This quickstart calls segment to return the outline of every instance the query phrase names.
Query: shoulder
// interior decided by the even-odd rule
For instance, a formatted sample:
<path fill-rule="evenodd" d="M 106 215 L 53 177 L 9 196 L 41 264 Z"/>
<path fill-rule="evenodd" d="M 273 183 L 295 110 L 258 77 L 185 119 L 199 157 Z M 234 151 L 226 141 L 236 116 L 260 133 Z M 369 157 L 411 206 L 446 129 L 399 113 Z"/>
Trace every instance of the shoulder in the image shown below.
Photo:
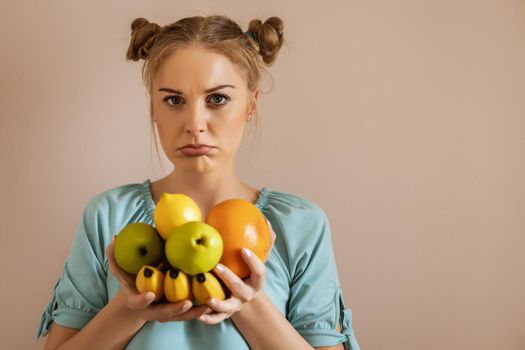
<path fill-rule="evenodd" d="M 303 230 L 302 236 L 305 234 L 318 234 L 321 226 L 327 224 L 327 216 L 325 210 L 313 201 L 302 196 L 282 191 L 270 190 L 268 194 L 266 202 L 263 208 L 263 213 L 265 212 L 271 216 L 274 220 L 290 229 L 296 228 L 292 231 Z"/>
<path fill-rule="evenodd" d="M 317 204 L 313 201 L 299 195 L 287 192 L 271 190 L 268 194 L 267 199 L 262 209 L 263 213 L 271 223 L 273 229 L 276 234 L 276 239 L 275 246 L 280 256 L 287 266 L 292 276 L 298 269 L 300 263 L 308 261 L 315 252 L 319 251 L 319 247 L 329 247 L 331 244 L 331 233 L 328 218 L 324 210 Z"/>
<path fill-rule="evenodd" d="M 127 224 L 132 221 L 137 222 L 148 222 L 152 217 L 154 207 L 149 190 L 149 181 L 147 180 L 141 183 L 129 183 L 108 188 L 95 194 L 89 199 L 84 208 L 83 217 L 84 224 L 88 226 L 92 232 L 98 231 L 100 235 L 104 236 L 104 240 L 110 240 L 112 236 L 119 232 Z"/>
<path fill-rule="evenodd" d="M 87 206 L 93 208 L 112 206 L 118 206 L 125 205 L 131 202 L 141 201 L 145 201 L 146 197 L 145 189 L 147 189 L 146 182 L 142 183 L 129 183 L 109 188 L 97 193 L 89 199 Z"/>
<path fill-rule="evenodd" d="M 138 210 L 146 210 L 154 208 L 149 188 L 149 179 L 143 182 L 129 183 L 112 187 L 102 191 L 96 194 L 90 198 L 86 206 L 86 210 L 97 211 L 117 210 L 118 211 L 132 212 Z"/>
<path fill-rule="evenodd" d="M 314 216 L 316 218 L 325 215 L 324 210 L 317 204 L 313 201 L 302 196 L 288 192 L 280 191 L 271 189 L 273 190 L 268 190 L 267 198 L 264 207 L 268 207 L 274 212 L 282 216 L 310 217 Z"/>

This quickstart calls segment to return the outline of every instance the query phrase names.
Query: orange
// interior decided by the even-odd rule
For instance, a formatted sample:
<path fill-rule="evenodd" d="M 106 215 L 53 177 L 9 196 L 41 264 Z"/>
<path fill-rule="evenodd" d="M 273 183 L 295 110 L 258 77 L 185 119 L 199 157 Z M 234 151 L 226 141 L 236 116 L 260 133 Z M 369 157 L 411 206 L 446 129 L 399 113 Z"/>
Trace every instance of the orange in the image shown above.
<path fill-rule="evenodd" d="M 241 199 L 234 198 L 223 201 L 211 209 L 206 219 L 206 223 L 214 227 L 220 234 L 223 240 L 223 252 L 220 263 L 226 266 L 241 278 L 247 278 L 250 274 L 250 269 L 242 258 L 241 251 L 243 247 L 248 248 L 264 262 L 269 252 L 271 242 L 269 229 L 265 218 L 259 209 L 251 202 Z"/>

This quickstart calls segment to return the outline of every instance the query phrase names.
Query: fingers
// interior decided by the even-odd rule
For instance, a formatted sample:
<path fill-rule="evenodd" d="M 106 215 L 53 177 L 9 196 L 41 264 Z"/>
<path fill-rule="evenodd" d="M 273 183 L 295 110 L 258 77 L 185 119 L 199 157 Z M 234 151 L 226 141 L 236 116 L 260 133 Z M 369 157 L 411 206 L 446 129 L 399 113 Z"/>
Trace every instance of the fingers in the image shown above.
<path fill-rule="evenodd" d="M 231 317 L 232 314 L 240 310 L 242 306 L 241 302 L 237 297 L 233 297 L 223 301 L 213 298 L 207 304 L 216 312 L 211 314 L 202 315 L 198 320 L 206 324 L 216 324 L 222 321 L 227 318 Z"/>
<path fill-rule="evenodd" d="M 276 237 L 276 235 L 269 220 L 267 218 L 266 220 L 269 227 L 270 235 L 270 244 L 269 251 L 270 253 L 273 248 Z M 269 253 L 265 260 L 267 260 L 268 259 L 270 254 Z"/>
<path fill-rule="evenodd" d="M 155 319 L 160 322 L 181 321 L 185 321 L 189 320 L 196 319 L 209 312 L 210 312 L 210 308 L 206 305 L 201 305 L 188 309 L 174 310 L 165 314 L 168 317 L 164 317 L 156 315 L 151 319 Z"/>
<path fill-rule="evenodd" d="M 242 248 L 242 256 L 244 260 L 248 266 L 251 272 L 249 280 L 251 281 L 250 285 L 257 291 L 262 289 L 264 284 L 265 272 L 265 265 L 252 251 L 247 248 Z"/>
<path fill-rule="evenodd" d="M 241 310 L 242 302 L 236 297 L 232 297 L 230 298 L 222 301 L 215 298 L 212 298 L 208 303 L 209 306 L 215 311 L 221 313 L 225 313 L 232 314 L 237 311 Z"/>
<path fill-rule="evenodd" d="M 188 311 L 192 307 L 192 302 L 188 300 L 181 301 L 172 303 L 167 303 L 153 304 L 144 310 L 142 314 L 145 320 L 170 320 Z"/>
<path fill-rule="evenodd" d="M 273 229 L 271 224 L 269 220 L 265 218 L 266 221 L 270 229 L 270 231 L 274 232 L 273 231 Z"/>
<path fill-rule="evenodd" d="M 268 224 L 270 225 L 271 239 L 272 245 L 273 247 L 273 242 L 274 244 L 276 238 L 276 234 L 272 227 L 270 222 L 268 220 Z"/>
<path fill-rule="evenodd" d="M 196 319 L 205 314 L 213 312 L 213 310 L 207 305 L 200 305 L 192 308 L 193 304 L 190 300 L 179 301 L 181 302 L 158 303 L 153 303 L 154 297 L 154 293 L 148 292 L 129 297 L 128 298 L 128 305 L 131 309 L 140 313 L 142 318 L 147 321 L 155 320 L 160 322 L 181 321 Z"/>
<path fill-rule="evenodd" d="M 199 317 L 199 321 L 200 321 L 206 324 L 216 324 L 221 322 L 225 319 L 230 317 L 231 315 L 232 314 L 224 313 L 217 313 L 213 314 L 203 315 Z"/>
<path fill-rule="evenodd" d="M 252 287 L 248 285 L 239 277 L 232 271 L 229 268 L 222 264 L 218 264 L 214 269 L 217 274 L 226 285 L 233 295 L 240 299 L 242 302 L 246 302 L 250 301 L 254 293 Z"/>
<path fill-rule="evenodd" d="M 267 224 L 268 224 L 271 237 L 272 244 L 275 239 L 276 235 L 270 222 L 267 218 L 266 220 Z"/>
<path fill-rule="evenodd" d="M 130 295 L 129 293 L 127 296 L 127 304 L 129 309 L 138 311 L 139 310 L 143 310 L 147 307 L 154 301 L 155 297 L 154 293 L 150 292 L 146 292 L 140 294 L 138 293 Z"/>

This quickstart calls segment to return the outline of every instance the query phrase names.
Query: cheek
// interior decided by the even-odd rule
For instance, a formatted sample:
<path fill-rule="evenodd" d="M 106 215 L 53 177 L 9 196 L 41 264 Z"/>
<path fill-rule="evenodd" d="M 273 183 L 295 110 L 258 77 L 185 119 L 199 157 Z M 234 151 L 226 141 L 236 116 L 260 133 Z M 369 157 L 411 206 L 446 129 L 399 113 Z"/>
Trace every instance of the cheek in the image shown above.
<path fill-rule="evenodd" d="M 163 127 L 160 123 L 157 122 L 157 129 L 160 141 L 161 141 L 161 144 L 164 144 L 165 137 L 166 137 L 164 128 Z"/>
<path fill-rule="evenodd" d="M 174 146 L 172 145 L 173 139 L 173 135 L 170 131 L 170 128 L 157 121 L 157 129 L 159 140 L 161 145 L 165 150 L 166 152 L 167 150 Z"/>
<path fill-rule="evenodd" d="M 239 116 L 230 120 L 227 124 L 223 125 L 221 138 L 222 138 L 224 143 L 227 144 L 228 148 L 235 150 L 239 145 L 242 140 L 243 132 L 244 132 L 245 122 L 242 115 Z"/>

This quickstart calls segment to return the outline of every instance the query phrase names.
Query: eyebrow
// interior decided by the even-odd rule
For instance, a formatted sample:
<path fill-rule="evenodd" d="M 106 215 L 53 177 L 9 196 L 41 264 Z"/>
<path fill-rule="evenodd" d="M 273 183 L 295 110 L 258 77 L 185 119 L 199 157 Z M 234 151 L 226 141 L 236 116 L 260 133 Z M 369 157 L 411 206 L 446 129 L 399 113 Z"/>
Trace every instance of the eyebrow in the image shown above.
<path fill-rule="evenodd" d="M 221 85 L 205 90 L 205 93 L 209 93 L 226 87 L 235 88 L 235 86 L 231 85 Z M 161 91 L 173 93 L 183 95 L 182 91 L 176 90 L 169 88 L 161 88 L 157 91 Z"/>

